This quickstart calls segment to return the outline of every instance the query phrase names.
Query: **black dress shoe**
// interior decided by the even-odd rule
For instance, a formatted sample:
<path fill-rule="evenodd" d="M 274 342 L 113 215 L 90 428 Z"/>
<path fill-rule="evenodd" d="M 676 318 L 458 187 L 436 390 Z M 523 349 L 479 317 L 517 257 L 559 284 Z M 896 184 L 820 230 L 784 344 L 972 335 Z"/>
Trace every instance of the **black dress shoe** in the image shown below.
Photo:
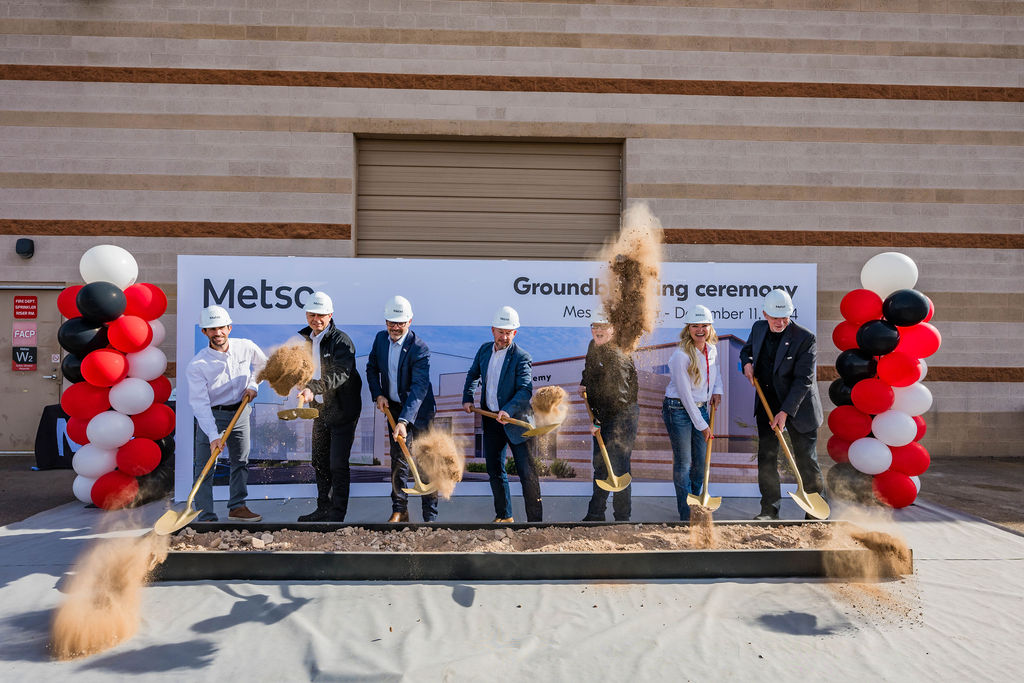
<path fill-rule="evenodd" d="M 778 514 L 763 511 L 752 519 L 755 521 L 776 521 L 779 519 Z"/>
<path fill-rule="evenodd" d="M 583 522 L 602 522 L 606 521 L 604 517 L 599 517 L 588 515 L 581 520 Z"/>
<path fill-rule="evenodd" d="M 298 517 L 297 522 L 318 522 L 327 521 L 329 516 L 329 509 L 319 508 L 310 513 Z"/>

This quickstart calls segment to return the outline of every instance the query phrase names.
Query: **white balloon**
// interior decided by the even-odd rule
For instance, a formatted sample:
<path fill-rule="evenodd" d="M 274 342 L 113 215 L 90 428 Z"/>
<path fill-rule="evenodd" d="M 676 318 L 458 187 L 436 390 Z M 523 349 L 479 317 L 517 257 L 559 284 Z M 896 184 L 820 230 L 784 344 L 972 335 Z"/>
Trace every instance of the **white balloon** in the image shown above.
<path fill-rule="evenodd" d="M 138 352 L 126 354 L 128 362 L 128 377 L 141 379 L 148 382 L 155 379 L 163 374 L 167 366 L 167 358 L 164 352 L 151 345 Z"/>
<path fill-rule="evenodd" d="M 72 490 L 77 499 L 84 503 L 92 503 L 91 495 L 91 491 L 96 479 L 89 478 L 79 475 L 74 479 L 72 486 Z"/>
<path fill-rule="evenodd" d="M 127 377 L 112 387 L 109 393 L 109 399 L 111 406 L 115 411 L 128 415 L 134 415 L 142 412 L 151 406 L 154 400 L 154 389 L 146 380 L 131 377 Z"/>
<path fill-rule="evenodd" d="M 932 404 L 933 398 L 931 392 L 919 382 L 907 387 L 893 387 L 895 399 L 891 409 L 905 413 L 911 416 L 918 416 L 928 411 Z"/>
<path fill-rule="evenodd" d="M 157 320 L 148 321 L 154 335 L 153 336 L 150 345 L 153 346 L 159 346 L 165 340 L 166 332 L 164 325 L 157 319 Z"/>
<path fill-rule="evenodd" d="M 872 432 L 877 439 L 888 446 L 896 447 L 906 445 L 913 441 L 917 432 L 917 425 L 911 416 L 901 411 L 891 409 L 873 417 L 872 423 Z"/>
<path fill-rule="evenodd" d="M 920 370 L 920 375 L 917 381 L 920 382 L 926 377 L 928 369 L 926 362 L 924 358 L 918 359 Z"/>
<path fill-rule="evenodd" d="M 116 468 L 116 450 L 99 447 L 91 443 L 83 446 L 74 454 L 72 462 L 74 471 L 80 476 L 89 478 L 94 480 Z"/>
<path fill-rule="evenodd" d="M 879 474 L 888 470 L 892 462 L 892 455 L 890 449 L 883 443 L 877 439 L 869 437 L 863 437 L 852 442 L 848 452 L 850 464 L 860 472 L 871 475 Z"/>
<path fill-rule="evenodd" d="M 897 290 L 913 288 L 918 278 L 918 269 L 914 261 L 902 253 L 894 252 L 884 252 L 873 257 L 866 262 L 861 271 L 861 283 L 863 287 L 875 292 L 884 299 Z"/>
<path fill-rule="evenodd" d="M 129 441 L 134 433 L 134 424 L 130 417 L 119 412 L 109 410 L 94 416 L 87 425 L 86 429 L 90 443 L 101 448 L 116 449 Z"/>
<path fill-rule="evenodd" d="M 921 487 L 921 481 L 920 476 L 911 476 L 910 478 L 914 483 L 918 493 L 920 493 Z"/>
<path fill-rule="evenodd" d="M 138 266 L 136 260 L 126 249 L 113 245 L 97 245 L 86 251 L 80 259 L 79 267 L 81 276 L 86 283 L 97 281 L 109 281 L 124 290 L 136 282 L 138 275 Z"/>

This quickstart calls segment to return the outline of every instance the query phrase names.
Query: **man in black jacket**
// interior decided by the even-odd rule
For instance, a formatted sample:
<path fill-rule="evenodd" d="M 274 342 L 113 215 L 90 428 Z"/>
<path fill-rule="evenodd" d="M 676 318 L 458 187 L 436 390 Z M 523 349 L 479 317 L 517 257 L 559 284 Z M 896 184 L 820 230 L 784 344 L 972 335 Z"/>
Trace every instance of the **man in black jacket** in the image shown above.
<path fill-rule="evenodd" d="M 794 310 L 792 299 L 784 290 L 774 289 L 766 296 L 763 307 L 764 320 L 754 323 L 747 343 L 740 351 L 743 374 L 752 382 L 756 376 L 775 418 L 770 422 L 759 399 L 755 395 L 755 414 L 758 430 L 758 479 L 761 496 L 761 512 L 754 518 L 758 520 L 778 519 L 780 503 L 780 479 L 778 471 L 779 444 L 774 429 L 786 429 L 792 442 L 793 454 L 807 493 L 822 492 L 823 482 L 816 456 L 816 431 L 824 420 L 816 383 L 816 339 L 811 331 L 791 321 L 790 317 Z"/>
<path fill-rule="evenodd" d="M 356 369 L 354 344 L 348 335 L 336 327 L 332 319 L 333 303 L 325 292 L 314 292 L 304 307 L 308 326 L 298 332 L 311 344 L 314 371 L 313 377 L 299 394 L 321 412 L 313 422 L 312 437 L 312 460 L 317 486 L 317 507 L 313 512 L 299 517 L 298 522 L 345 521 L 350 488 L 350 453 L 361 408 L 362 381 Z"/>
<path fill-rule="evenodd" d="M 638 428 L 638 377 L 632 357 L 618 348 L 614 342 L 614 328 L 606 319 L 598 318 L 591 325 L 592 339 L 588 348 L 581 383 L 596 423 L 591 428 L 592 435 L 596 435 L 599 427 L 615 474 L 619 476 L 630 472 L 631 454 Z M 605 521 L 608 492 L 594 483 L 592 495 L 584 521 Z M 629 521 L 631 512 L 631 486 L 613 494 L 613 513 L 615 521 Z M 609 474 L 595 437 L 593 451 L 594 480 L 606 479 Z"/>

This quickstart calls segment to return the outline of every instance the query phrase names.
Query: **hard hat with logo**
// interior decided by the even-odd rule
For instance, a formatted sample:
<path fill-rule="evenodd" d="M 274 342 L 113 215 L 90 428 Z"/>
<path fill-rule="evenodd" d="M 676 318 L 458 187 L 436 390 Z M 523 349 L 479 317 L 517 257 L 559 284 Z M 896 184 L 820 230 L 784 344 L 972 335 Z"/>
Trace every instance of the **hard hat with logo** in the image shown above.
<path fill-rule="evenodd" d="M 795 309 L 791 298 L 789 294 L 783 290 L 779 289 L 774 289 L 765 296 L 763 307 L 764 312 L 770 316 L 780 318 L 789 317 Z"/>
<path fill-rule="evenodd" d="M 597 313 L 591 323 L 591 326 L 611 326 L 611 322 L 608 320 L 607 316 L 603 313 Z"/>
<path fill-rule="evenodd" d="M 317 291 L 312 294 L 307 301 L 303 309 L 305 313 L 322 314 L 333 314 L 333 303 L 330 297 L 325 292 Z"/>
<path fill-rule="evenodd" d="M 402 323 L 410 321 L 413 316 L 413 312 L 411 304 L 408 299 L 397 295 L 388 300 L 385 306 L 385 320 L 391 322 L 397 322 Z"/>
<path fill-rule="evenodd" d="M 495 314 L 492 323 L 492 327 L 505 330 L 517 330 L 520 326 L 519 316 L 516 310 L 511 307 L 506 305 L 501 307 Z"/>
<path fill-rule="evenodd" d="M 202 329 L 215 328 L 231 325 L 232 321 L 229 315 L 225 309 L 219 306 L 213 305 L 203 308 L 200 314 L 200 325 Z"/>
<path fill-rule="evenodd" d="M 689 311 L 688 311 L 683 320 L 684 324 L 713 324 L 713 317 L 710 310 L 703 305 L 697 304 Z"/>

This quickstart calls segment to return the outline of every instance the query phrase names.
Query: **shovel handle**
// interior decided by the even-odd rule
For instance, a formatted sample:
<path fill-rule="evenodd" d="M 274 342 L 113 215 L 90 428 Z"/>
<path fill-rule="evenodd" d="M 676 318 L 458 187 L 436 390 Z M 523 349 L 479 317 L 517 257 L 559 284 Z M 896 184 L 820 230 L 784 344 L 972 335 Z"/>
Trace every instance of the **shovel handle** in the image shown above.
<path fill-rule="evenodd" d="M 798 491 L 804 491 L 802 479 L 793 456 L 787 444 L 780 428 L 776 426 L 774 430 L 777 437 L 793 472 L 795 477 Z M 755 376 L 753 383 L 759 397 L 770 422 L 774 421 L 774 416 L 759 383 Z"/>
<path fill-rule="evenodd" d="M 583 392 L 584 403 L 591 423 L 594 424 L 597 430 L 594 435 L 600 450 L 606 467 L 610 477 L 615 477 L 614 473 L 606 447 L 601 434 L 600 424 L 596 424 L 592 411 L 589 405 L 589 401 L 585 389 Z"/>
<path fill-rule="evenodd" d="M 405 459 L 418 488 L 422 489 L 424 486 L 420 478 L 418 470 L 405 442 L 405 438 L 399 438 L 395 439 L 399 444 Z M 388 409 L 382 410 L 386 415 L 393 434 L 396 427 L 396 422 Z"/>
<path fill-rule="evenodd" d="M 716 405 L 712 404 L 710 409 L 709 428 L 711 435 L 706 441 L 705 469 L 703 487 L 704 495 L 708 494 L 711 464 L 711 456 L 714 434 L 714 429 L 716 409 Z"/>
<path fill-rule="evenodd" d="M 508 423 L 528 429 L 533 429 L 536 427 L 528 422 L 509 417 L 507 420 Z M 492 412 L 474 407 L 470 410 L 483 416 L 490 417 L 494 419 L 498 419 L 498 413 Z"/>
<path fill-rule="evenodd" d="M 243 411 L 250 401 L 250 397 L 246 394 L 240 403 L 238 408 L 220 438 L 220 446 L 215 449 L 211 449 L 211 454 L 206 463 L 200 475 L 194 484 L 186 503 L 186 510 L 191 508 L 195 497 L 202 482 L 212 468 L 217 458 L 222 451 L 226 440 Z"/>

